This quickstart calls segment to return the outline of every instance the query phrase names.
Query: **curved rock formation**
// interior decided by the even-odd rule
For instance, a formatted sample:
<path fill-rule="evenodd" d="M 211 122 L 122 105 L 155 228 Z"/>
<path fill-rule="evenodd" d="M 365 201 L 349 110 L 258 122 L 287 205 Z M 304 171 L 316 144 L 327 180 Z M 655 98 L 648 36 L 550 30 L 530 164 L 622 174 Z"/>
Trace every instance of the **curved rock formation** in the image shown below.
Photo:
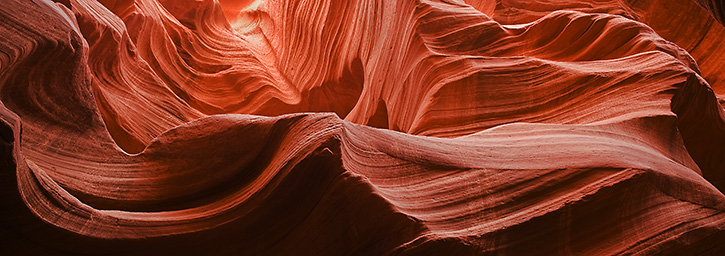
<path fill-rule="evenodd" d="M 675 2 L 662 0 L 634 1 L 457 1 L 423 0 L 410 1 L 164 0 L 7 0 L 0 12 L 0 148 L 2 255 L 116 254 L 125 255 L 189 254 L 248 255 L 390 254 L 457 255 L 498 254 L 695 254 L 716 255 L 725 253 L 725 123 L 721 94 L 722 76 L 722 5 L 718 1 Z M 662 7 L 664 2 L 679 6 L 682 12 Z"/>

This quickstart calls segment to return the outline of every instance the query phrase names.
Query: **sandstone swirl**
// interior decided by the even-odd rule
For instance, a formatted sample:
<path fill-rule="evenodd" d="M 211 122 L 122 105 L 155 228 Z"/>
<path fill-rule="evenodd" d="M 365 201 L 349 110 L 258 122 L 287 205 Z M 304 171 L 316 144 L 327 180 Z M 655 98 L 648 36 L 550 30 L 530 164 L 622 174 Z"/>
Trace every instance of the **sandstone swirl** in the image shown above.
<path fill-rule="evenodd" d="M 380 255 L 575 254 L 691 254 L 720 255 L 725 251 L 725 116 L 719 95 L 725 92 L 725 55 L 722 1 L 616 0 L 457 1 L 431 0 L 399 1 L 357 0 L 336 1 L 244 0 L 5 0 L 0 9 L 0 183 L 0 255 L 74 255 L 97 254 L 132 255 L 331 255 L 344 254 Z"/>

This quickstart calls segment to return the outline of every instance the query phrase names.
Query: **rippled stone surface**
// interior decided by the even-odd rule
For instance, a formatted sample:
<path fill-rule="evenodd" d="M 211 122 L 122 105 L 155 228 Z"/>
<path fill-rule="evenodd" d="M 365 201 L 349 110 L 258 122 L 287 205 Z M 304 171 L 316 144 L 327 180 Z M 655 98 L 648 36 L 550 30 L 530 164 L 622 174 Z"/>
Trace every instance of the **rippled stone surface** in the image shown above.
<path fill-rule="evenodd" d="M 169 255 L 293 255 L 384 254 L 443 255 L 506 254 L 520 255 L 687 254 L 719 255 L 725 253 L 725 114 L 721 105 L 725 100 L 725 52 L 722 1 L 622 0 L 450 1 L 308 0 L 5 0 L 0 8 L 0 190 L 0 255 Z"/>

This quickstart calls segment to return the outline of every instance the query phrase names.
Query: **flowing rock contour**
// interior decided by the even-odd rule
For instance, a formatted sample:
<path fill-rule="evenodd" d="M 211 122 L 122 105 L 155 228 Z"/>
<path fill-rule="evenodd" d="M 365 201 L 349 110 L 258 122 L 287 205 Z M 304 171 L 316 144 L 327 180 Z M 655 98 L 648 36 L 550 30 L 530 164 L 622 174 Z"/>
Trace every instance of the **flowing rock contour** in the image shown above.
<path fill-rule="evenodd" d="M 0 12 L 0 242 L 1 255 L 341 255 L 468 255 L 491 254 L 536 255 L 684 254 L 725 255 L 725 113 L 721 103 L 725 101 L 725 55 L 722 1 L 622 0 L 451 1 L 307 0 L 4 0 Z"/>

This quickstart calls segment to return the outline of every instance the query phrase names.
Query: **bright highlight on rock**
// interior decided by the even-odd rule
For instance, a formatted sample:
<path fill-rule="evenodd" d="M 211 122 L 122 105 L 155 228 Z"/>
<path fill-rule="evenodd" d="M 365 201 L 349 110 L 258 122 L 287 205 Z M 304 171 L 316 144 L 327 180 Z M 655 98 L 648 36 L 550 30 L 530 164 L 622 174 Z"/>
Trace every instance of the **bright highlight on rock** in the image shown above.
<path fill-rule="evenodd" d="M 0 14 L 0 255 L 612 255 L 616 254 L 725 255 L 725 114 L 722 105 L 725 88 L 725 34 L 723 1 L 623 0 L 496 0 L 68 0 L 2 0 Z"/>

